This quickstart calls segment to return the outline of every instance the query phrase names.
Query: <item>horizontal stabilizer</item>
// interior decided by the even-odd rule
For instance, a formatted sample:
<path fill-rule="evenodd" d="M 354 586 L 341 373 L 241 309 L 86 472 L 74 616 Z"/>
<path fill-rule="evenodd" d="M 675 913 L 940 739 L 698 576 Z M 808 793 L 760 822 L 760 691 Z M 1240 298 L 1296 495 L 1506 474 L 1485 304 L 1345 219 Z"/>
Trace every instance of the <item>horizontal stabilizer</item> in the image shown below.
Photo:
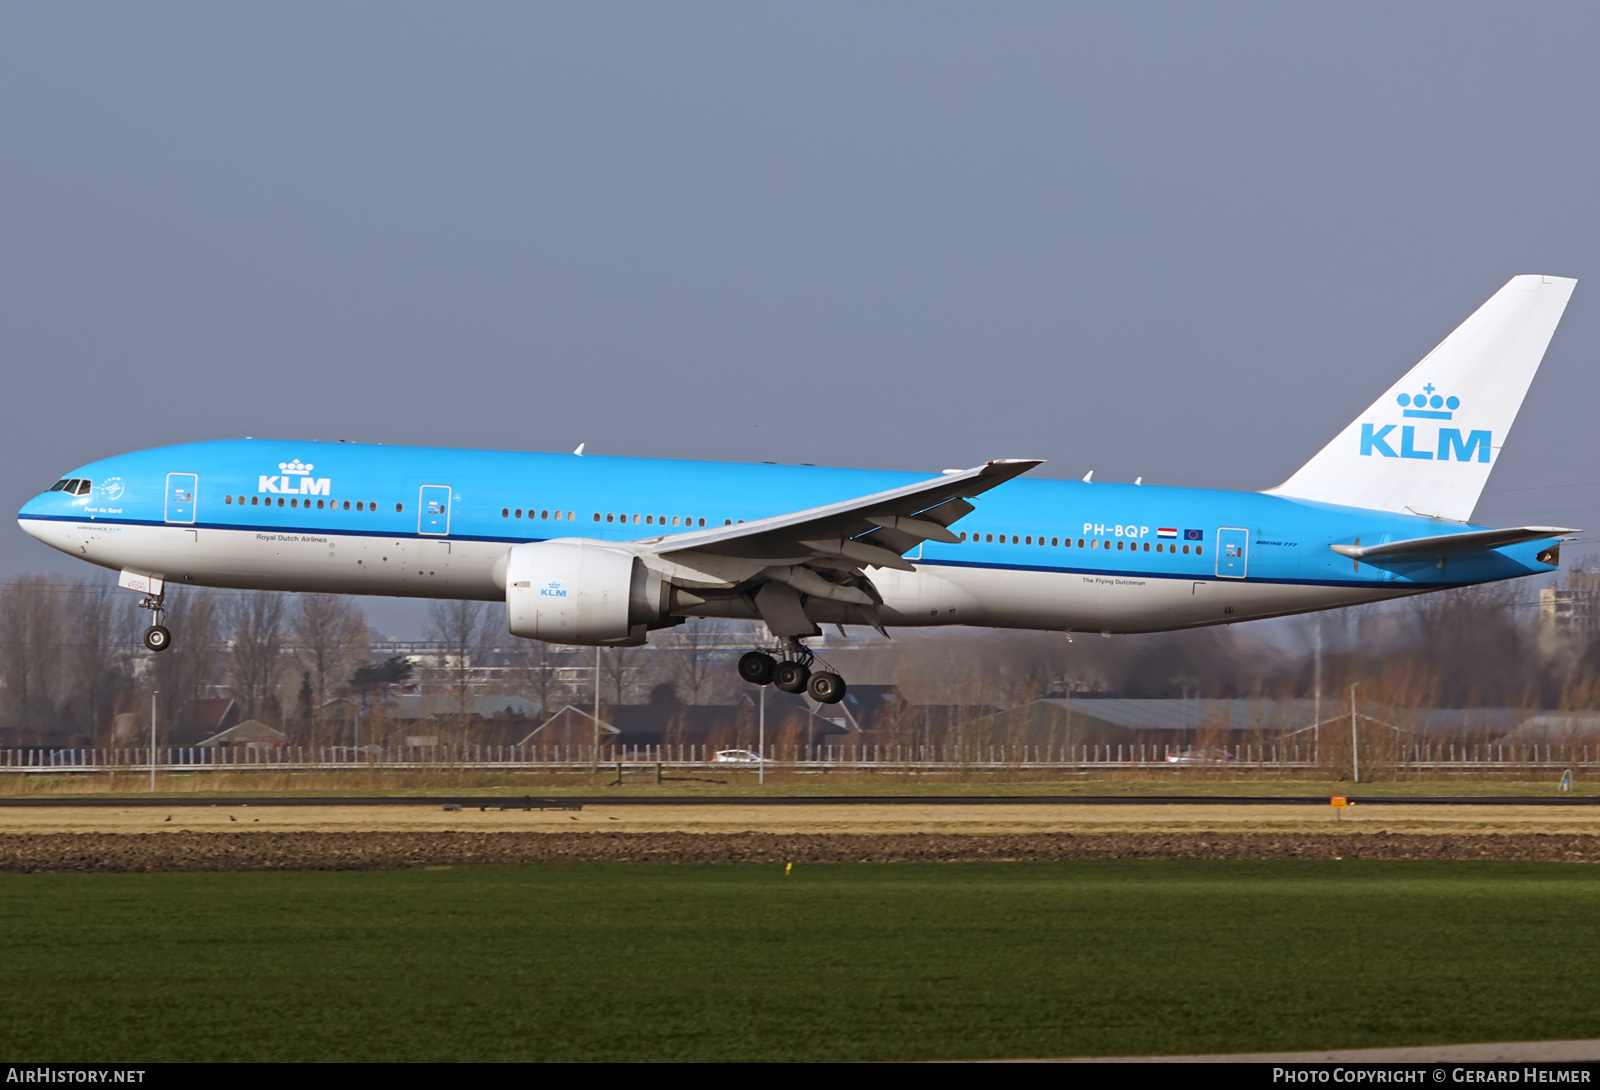
<path fill-rule="evenodd" d="M 1487 550 L 1528 541 L 1559 537 L 1579 532 L 1571 529 L 1551 527 L 1518 527 L 1429 536 L 1367 546 L 1336 544 L 1330 547 L 1335 552 L 1359 561 L 1421 555 L 1439 555 Z"/>

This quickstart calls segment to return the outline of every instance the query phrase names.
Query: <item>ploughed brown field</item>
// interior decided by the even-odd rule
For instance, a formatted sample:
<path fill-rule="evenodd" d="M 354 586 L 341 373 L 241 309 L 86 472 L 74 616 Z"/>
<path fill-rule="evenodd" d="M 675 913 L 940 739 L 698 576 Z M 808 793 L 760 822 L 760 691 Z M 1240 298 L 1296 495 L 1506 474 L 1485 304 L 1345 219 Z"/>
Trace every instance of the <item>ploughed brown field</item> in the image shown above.
<path fill-rule="evenodd" d="M 1363 804 L 1342 811 L 1307 805 L 846 805 L 588 806 L 580 812 L 383 807 L 246 807 L 219 799 L 217 806 L 0 809 L 0 872 L 304 869 L 377 869 L 564 861 L 736 862 L 1077 860 L 1082 859 L 1284 859 L 1297 858 L 1600 861 L 1600 807 Z"/>

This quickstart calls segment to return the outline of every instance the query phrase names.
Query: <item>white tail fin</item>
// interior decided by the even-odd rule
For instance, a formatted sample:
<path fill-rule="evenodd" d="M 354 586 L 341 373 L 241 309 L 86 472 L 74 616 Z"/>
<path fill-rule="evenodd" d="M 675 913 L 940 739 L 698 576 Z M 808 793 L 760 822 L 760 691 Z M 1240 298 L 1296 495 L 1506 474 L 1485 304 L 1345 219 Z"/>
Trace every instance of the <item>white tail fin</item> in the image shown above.
<path fill-rule="evenodd" d="M 1412 513 L 1461 522 L 1468 521 L 1577 281 L 1572 279 L 1534 275 L 1516 276 L 1296 473 L 1270 494 L 1349 506 Z"/>

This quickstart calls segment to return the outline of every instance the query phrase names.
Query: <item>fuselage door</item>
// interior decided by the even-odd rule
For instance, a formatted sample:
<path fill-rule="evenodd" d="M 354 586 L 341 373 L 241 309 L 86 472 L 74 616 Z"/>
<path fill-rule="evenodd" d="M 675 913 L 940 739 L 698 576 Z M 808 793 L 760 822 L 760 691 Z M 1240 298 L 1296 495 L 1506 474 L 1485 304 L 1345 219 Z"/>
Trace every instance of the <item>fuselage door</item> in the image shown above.
<path fill-rule="evenodd" d="M 445 536 L 449 533 L 452 490 L 450 486 L 434 485 L 424 485 L 420 487 L 419 502 L 419 519 L 418 530 L 419 535 Z"/>
<path fill-rule="evenodd" d="M 1249 541 L 1249 530 L 1239 528 L 1219 528 L 1217 532 L 1216 563 L 1216 575 L 1220 578 L 1242 579 L 1246 577 Z"/>
<path fill-rule="evenodd" d="M 169 473 L 166 478 L 165 519 L 166 523 L 191 524 L 196 520 L 197 475 L 192 473 Z"/>

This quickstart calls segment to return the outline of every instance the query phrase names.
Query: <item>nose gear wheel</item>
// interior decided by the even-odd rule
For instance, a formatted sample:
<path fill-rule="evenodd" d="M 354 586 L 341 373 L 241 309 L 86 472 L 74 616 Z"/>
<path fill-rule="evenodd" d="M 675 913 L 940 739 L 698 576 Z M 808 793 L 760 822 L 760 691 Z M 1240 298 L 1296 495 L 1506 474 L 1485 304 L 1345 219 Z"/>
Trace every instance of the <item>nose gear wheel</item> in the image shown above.
<path fill-rule="evenodd" d="M 163 595 L 151 595 L 142 599 L 139 604 L 140 608 L 151 610 L 154 615 L 154 623 L 146 629 L 143 635 L 144 646 L 150 651 L 159 653 L 168 649 L 171 644 L 171 633 L 164 625 L 165 608 Z"/>

